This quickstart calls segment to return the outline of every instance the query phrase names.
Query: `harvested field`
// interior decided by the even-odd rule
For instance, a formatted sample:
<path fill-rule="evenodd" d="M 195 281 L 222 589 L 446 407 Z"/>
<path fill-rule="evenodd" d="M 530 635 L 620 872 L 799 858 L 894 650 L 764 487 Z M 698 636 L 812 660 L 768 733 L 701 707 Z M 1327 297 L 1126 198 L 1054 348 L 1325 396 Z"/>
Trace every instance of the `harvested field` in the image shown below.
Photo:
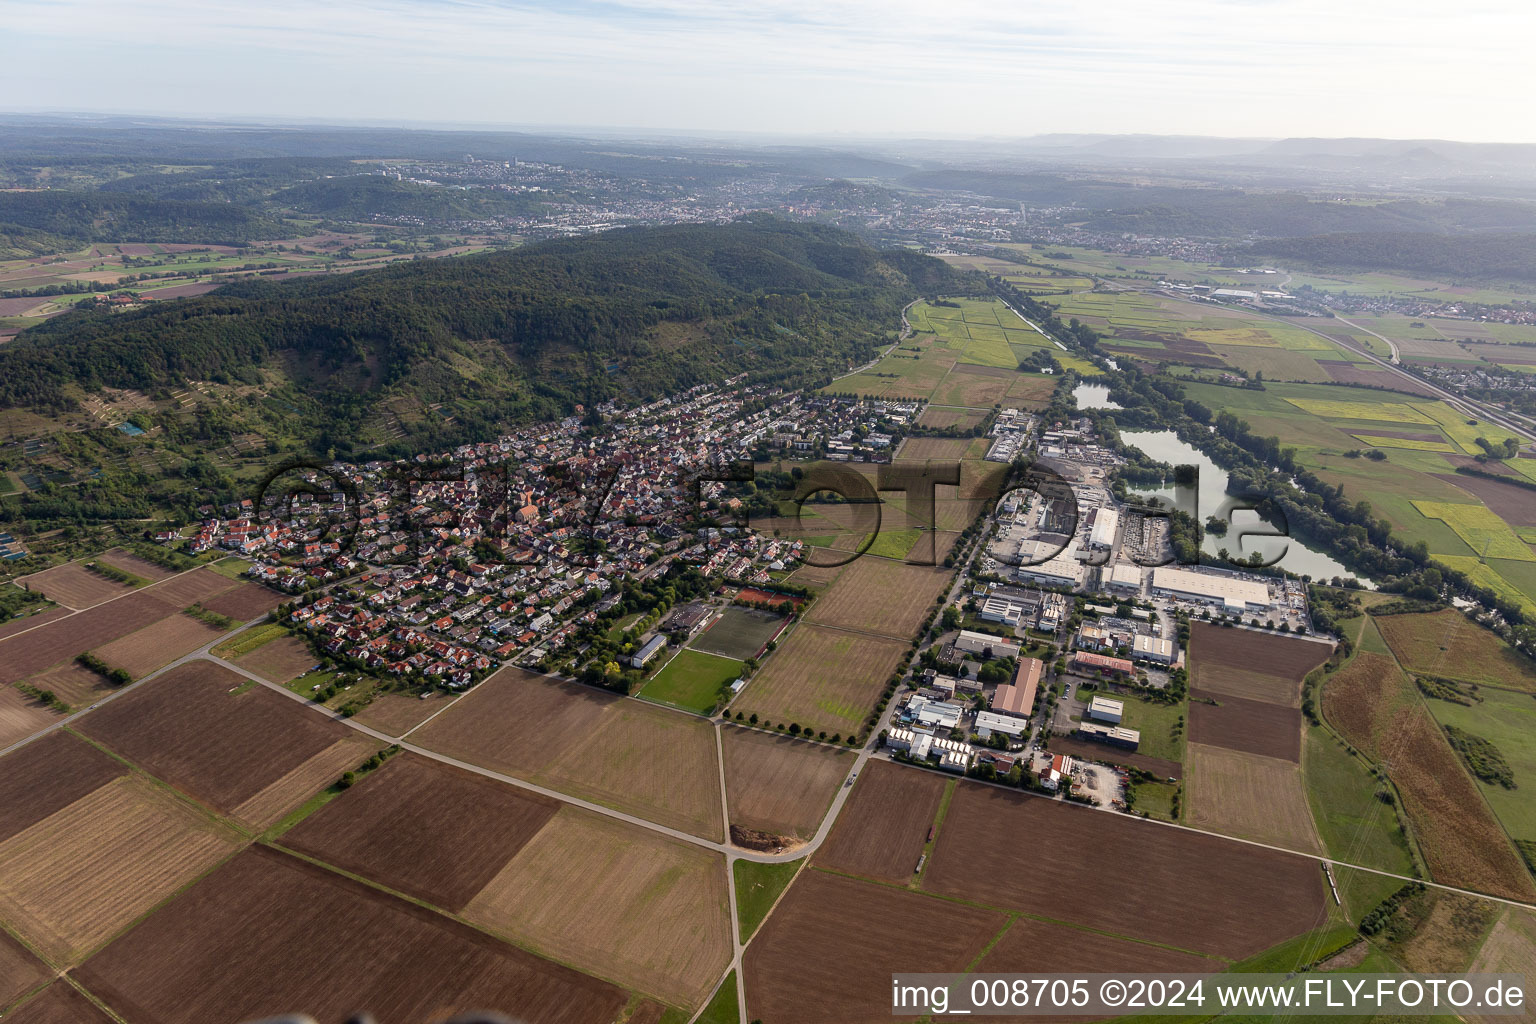
<path fill-rule="evenodd" d="M 1095 973 L 1200 973 L 1220 971 L 1224 964 L 1193 954 L 1081 930 L 1057 923 L 1021 917 L 1013 921 L 1004 935 L 975 968 L 980 973 L 1069 973 L 1084 970 L 1088 964 Z"/>
<path fill-rule="evenodd" d="M 1189 653 L 1191 688 L 1207 692 L 1295 707 L 1300 707 L 1302 682 L 1311 671 L 1326 661 L 1331 652 L 1330 645 L 1247 630 L 1230 629 L 1195 621 L 1191 626 Z"/>
<path fill-rule="evenodd" d="M 355 716 L 356 721 L 391 736 L 398 737 L 405 735 L 432 715 L 444 709 L 450 701 L 448 697 L 434 696 L 424 700 L 417 696 L 395 693 L 378 694 L 366 707 Z M 243 667 L 251 667 L 243 662 Z"/>
<path fill-rule="evenodd" d="M 305 710 L 300 704 L 206 660 L 178 667 L 78 720 L 80 731 L 126 757 L 154 775 L 220 812 L 231 813 L 339 742 L 357 735 L 345 726 Z"/>
<path fill-rule="evenodd" d="M 402 753 L 283 835 L 281 844 L 451 911 L 460 911 L 554 815 L 559 805 L 554 800 L 414 754 Z"/>
<path fill-rule="evenodd" d="M 1433 474 L 1440 479 L 1474 495 L 1503 520 L 1512 526 L 1536 526 L 1536 499 L 1528 488 L 1489 479 L 1462 474 Z M 1495 471 L 1498 464 L 1481 465 L 1469 458 L 1462 463 L 1486 472 Z"/>
<path fill-rule="evenodd" d="M 853 763 L 854 753 L 783 736 L 728 726 L 721 733 L 725 772 L 727 801 L 731 824 L 806 841 L 813 837 Z"/>
<path fill-rule="evenodd" d="M 772 724 L 795 723 L 812 730 L 847 735 L 861 731 L 908 646 L 902 641 L 804 625 L 794 628 L 733 702 L 730 710 L 757 714 Z"/>
<path fill-rule="evenodd" d="M 1382 731 L 1381 745 L 1388 752 L 1389 775 L 1402 797 L 1402 806 L 1434 880 L 1451 885 L 1529 902 L 1536 893 L 1531 877 L 1472 780 L 1448 743 L 1442 730 L 1420 702 L 1398 708 Z"/>
<path fill-rule="evenodd" d="M 21 996 L 44 982 L 52 974 L 41 962 L 6 932 L 0 930 L 0 1012 Z"/>
<path fill-rule="evenodd" d="M 725 860 L 722 855 L 581 809 L 564 807 L 556 814 L 465 908 L 464 917 L 556 957 L 678 1005 L 695 1008 L 707 998 L 732 953 Z"/>
<path fill-rule="evenodd" d="M 1360 650 L 1344 667 L 1325 681 L 1322 692 L 1322 706 L 1325 719 L 1350 743 L 1374 759 L 1382 757 L 1379 730 L 1386 718 L 1378 718 L 1378 713 L 1404 698 L 1404 681 L 1397 665 L 1390 657 Z"/>
<path fill-rule="evenodd" d="M 210 612 L 226 616 L 239 622 L 246 622 L 265 615 L 289 598 L 256 583 L 240 583 L 231 588 L 199 603 Z"/>
<path fill-rule="evenodd" d="M 820 867 L 900 884 L 912 881 L 917 861 L 923 850 L 929 828 L 933 826 L 948 780 L 930 772 L 872 760 L 867 763 L 848 802 L 844 805 L 827 840 L 816 853 L 814 863 Z"/>
<path fill-rule="evenodd" d="M 950 581 L 952 571 L 941 566 L 918 566 L 884 558 L 862 557 L 847 566 L 834 584 L 812 604 L 804 619 L 808 622 L 876 633 L 907 641 L 911 639 Z"/>
<path fill-rule="evenodd" d="M 1185 774 L 1183 765 L 1176 761 L 1152 757 L 1114 747 L 1107 744 L 1083 740 L 1072 737 L 1052 736 L 1049 741 L 1049 747 L 1052 753 L 1062 753 L 1091 761 L 1146 770 L 1161 778 L 1182 778 Z"/>
<path fill-rule="evenodd" d="M 1315 860 L 963 781 L 952 798 L 924 879 L 924 887 L 940 894 L 1016 908 L 1034 914 L 1188 950 L 1240 959 L 1319 926 L 1326 914 L 1323 877 Z M 1042 885 L 1027 872 L 989 872 L 976 870 L 994 850 L 1042 849 L 1068 862 L 1092 856 L 1092 887 Z"/>
<path fill-rule="evenodd" d="M 1372 617 L 1395 655 L 1409 671 L 1532 692 L 1536 692 L 1536 666 L 1457 610 L 1448 609 L 1428 615 L 1403 615 Z"/>
<path fill-rule="evenodd" d="M 138 631 L 96 648 L 93 653 L 113 668 L 122 668 L 136 679 L 155 671 L 174 660 L 216 640 L 226 632 L 185 614 L 170 615 Z"/>
<path fill-rule="evenodd" d="M 695 638 L 689 646 L 696 650 L 740 661 L 750 657 L 759 657 L 765 646 L 781 632 L 787 621 L 785 617 L 769 612 L 730 605 L 705 631 Z"/>
<path fill-rule="evenodd" d="M 113 1024 L 112 1019 L 77 989 L 61 978 L 50 983 L 47 988 L 5 1017 L 7 1024 Z"/>
<path fill-rule="evenodd" d="M 821 588 L 830 586 L 842 572 L 842 566 L 820 566 L 807 564 L 802 566 L 792 574 L 791 578 L 795 583 L 806 586 Z"/>
<path fill-rule="evenodd" d="M 19 681 L 95 647 L 136 631 L 180 610 L 180 608 L 159 599 L 152 588 L 127 595 L 114 601 L 49 623 L 0 641 L 0 684 Z"/>
<path fill-rule="evenodd" d="M 112 548 L 98 556 L 97 560 L 145 579 L 155 582 L 175 575 L 176 571 L 159 565 L 122 548 Z"/>
<path fill-rule="evenodd" d="M 554 1024 L 609 1024 L 627 1000 L 622 990 L 507 945 L 435 913 L 287 855 L 257 845 L 241 854 L 92 958 L 77 974 L 84 985 L 126 1018 L 147 1024 L 202 1024 L 304 1012 L 320 1020 L 342 1020 L 364 1009 L 388 1024 L 438 1020 L 450 1013 L 478 1009 Z M 358 970 L 362 950 L 377 969 Z"/>
<path fill-rule="evenodd" d="M 1495 924 L 1468 970 L 1477 973 L 1523 973 L 1529 978 L 1536 973 L 1536 917 L 1529 911 L 1512 907 L 1505 910 L 1503 916 Z M 1482 1024 L 1502 1024 L 1510 1019 L 1505 1016 L 1483 1016 L 1471 1015 L 1466 1019 Z"/>
<path fill-rule="evenodd" d="M 115 780 L 0 843 L 0 917 L 56 963 L 73 963 L 237 847 L 237 836 L 204 820 L 182 802 L 138 776 Z"/>
<path fill-rule="evenodd" d="M 208 567 L 200 567 L 154 585 L 147 592 L 172 605 L 179 611 L 195 603 L 204 603 L 210 598 L 231 589 L 237 585 L 235 581 L 221 575 Z"/>
<path fill-rule="evenodd" d="M 315 655 L 303 640 L 292 636 L 284 636 L 266 643 L 235 659 L 235 663 L 244 669 L 276 683 L 286 683 L 302 674 L 316 664 Z"/>
<path fill-rule="evenodd" d="M 131 592 L 136 588 L 109 579 L 92 571 L 77 563 L 69 563 L 17 580 L 25 588 L 42 594 L 55 603 L 74 610 L 84 610 Z"/>
<path fill-rule="evenodd" d="M 502 669 L 412 736 L 413 741 L 427 748 L 716 841 L 724 839 L 714 726 L 703 720 L 573 683 L 564 683 L 514 669 Z"/>
<path fill-rule="evenodd" d="M 70 609 L 60 607 L 45 610 L 34 614 L 10 619 L 0 626 L 0 640 L 18 633 L 27 631 L 72 614 Z"/>
<path fill-rule="evenodd" d="M 0 686 L 0 748 L 6 747 L 59 721 L 63 715 L 39 701 L 27 696 L 13 686 Z"/>
<path fill-rule="evenodd" d="M 971 428 L 982 422 L 986 414 L 983 410 L 955 407 L 949 408 L 943 407 L 927 406 L 916 421 L 921 426 L 931 428 L 945 428 L 952 427 Z"/>
<path fill-rule="evenodd" d="M 1004 914 L 813 870 L 803 870 L 745 952 L 743 967 L 749 1018 L 776 1024 L 885 1024 L 891 1017 L 891 973 L 896 972 L 959 972 L 978 955 L 1006 923 Z M 888 926 L 899 921 L 923 921 L 923 936 L 918 942 L 903 928 Z"/>
<path fill-rule="evenodd" d="M 1299 763 L 1302 721 L 1299 708 L 1232 696 L 1205 692 L 1192 688 L 1189 709 L 1189 742 L 1209 744 Z M 1206 704 L 1202 698 L 1215 699 L 1219 704 Z"/>
<path fill-rule="evenodd" d="M 1189 825 L 1289 849 L 1320 854 L 1324 852 L 1306 798 L 1300 765 L 1286 760 L 1190 742 L 1187 749 L 1188 772 L 1185 782 L 1184 819 Z"/>
<path fill-rule="evenodd" d="M 909 437 L 901 445 L 895 456 L 896 461 L 918 461 L 937 460 L 943 462 L 956 462 L 964 456 L 972 440 L 967 438 Z"/>
<path fill-rule="evenodd" d="M 59 731 L 32 742 L 0 760 L 0 841 L 7 840 L 127 773 L 128 769 L 119 762 L 87 743 L 65 732 Z"/>
<path fill-rule="evenodd" d="M 77 709 L 83 708 L 103 695 L 116 689 L 102 675 L 71 661 L 27 679 L 25 684 L 55 693 L 57 697 Z"/>
<path fill-rule="evenodd" d="M 265 827 L 277 822 L 285 813 L 335 781 L 346 771 L 356 767 L 378 749 L 378 742 L 358 733 L 349 734 L 296 766 L 235 807 L 229 815 L 252 827 Z"/>

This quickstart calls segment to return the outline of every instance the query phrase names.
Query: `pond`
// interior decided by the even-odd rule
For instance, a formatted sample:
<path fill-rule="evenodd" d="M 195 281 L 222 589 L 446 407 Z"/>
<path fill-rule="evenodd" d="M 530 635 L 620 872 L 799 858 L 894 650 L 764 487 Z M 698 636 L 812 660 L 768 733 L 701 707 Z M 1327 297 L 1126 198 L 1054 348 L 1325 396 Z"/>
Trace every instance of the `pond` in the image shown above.
<path fill-rule="evenodd" d="M 1078 383 L 1072 391 L 1078 408 L 1083 410 L 1096 409 L 1118 410 L 1124 407 L 1108 398 L 1110 388 L 1106 385 L 1087 383 Z"/>
<path fill-rule="evenodd" d="M 1369 589 L 1375 587 L 1368 579 L 1359 576 L 1328 554 L 1310 547 L 1296 538 L 1250 536 L 1240 539 L 1239 532 L 1275 529 L 1254 511 L 1229 509 L 1234 500 L 1225 492 L 1230 476 L 1207 456 L 1179 438 L 1173 431 L 1122 431 L 1120 436 L 1124 442 L 1137 448 L 1153 459 L 1173 465 L 1191 465 L 1199 467 L 1198 490 L 1194 503 L 1202 526 L 1211 515 L 1219 515 L 1231 524 L 1226 536 L 1216 536 L 1207 530 L 1201 550 L 1214 555 L 1225 547 L 1234 555 L 1246 556 L 1257 550 L 1269 557 L 1281 556 L 1276 564 L 1287 571 L 1317 579 L 1329 579 L 1335 576 L 1354 577 Z M 1169 504 L 1175 504 L 1175 486 L 1156 488 L 1145 485 L 1129 485 L 1133 493 L 1159 497 Z M 1187 509 L 1191 504 L 1186 496 L 1179 506 Z"/>

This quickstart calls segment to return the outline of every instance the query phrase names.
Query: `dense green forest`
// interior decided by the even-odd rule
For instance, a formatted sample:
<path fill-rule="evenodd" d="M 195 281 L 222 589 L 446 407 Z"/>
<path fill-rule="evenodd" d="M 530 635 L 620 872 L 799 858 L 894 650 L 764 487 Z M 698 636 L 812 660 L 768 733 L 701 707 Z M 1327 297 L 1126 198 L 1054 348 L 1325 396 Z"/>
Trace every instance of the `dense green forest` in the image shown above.
<path fill-rule="evenodd" d="M 1470 279 L 1520 281 L 1536 281 L 1536 233 L 1508 233 L 1484 232 L 1473 235 L 1444 235 L 1402 232 L 1398 233 L 1347 233 L 1272 240 L 1253 244 L 1244 250 L 1250 259 L 1286 260 L 1332 270 L 1391 270 L 1444 277 L 1453 281 Z"/>
<path fill-rule="evenodd" d="M 24 192 L 0 192 L 0 233 L 9 233 L 18 228 L 78 241 L 117 242 L 192 243 L 240 245 L 253 240 L 280 238 L 292 232 L 278 222 L 251 210 L 223 203 L 157 199 L 144 195 L 49 190 Z"/>
<path fill-rule="evenodd" d="M 56 412 L 71 406 L 72 388 L 125 387 L 152 392 L 191 379 L 269 384 L 277 373 L 324 411 L 326 443 L 343 447 L 382 398 L 401 394 L 442 408 L 463 432 L 557 414 L 575 404 L 613 397 L 646 398 L 743 372 L 791 383 L 821 378 L 868 359 L 897 324 L 900 307 L 915 296 L 958 287 L 957 274 L 935 258 L 906 251 L 879 251 L 842 231 L 759 216 L 724 226 L 696 225 L 627 230 L 456 259 L 405 263 L 359 274 L 288 282 L 246 279 L 205 296 L 124 313 L 74 311 L 26 331 L 0 354 L 0 403 Z"/>

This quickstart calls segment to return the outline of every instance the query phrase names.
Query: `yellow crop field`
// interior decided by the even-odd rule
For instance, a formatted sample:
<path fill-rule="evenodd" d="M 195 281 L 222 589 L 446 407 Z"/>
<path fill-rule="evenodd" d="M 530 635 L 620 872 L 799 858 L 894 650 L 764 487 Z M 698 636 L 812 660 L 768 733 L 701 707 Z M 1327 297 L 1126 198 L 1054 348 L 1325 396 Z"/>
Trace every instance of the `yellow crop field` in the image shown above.
<path fill-rule="evenodd" d="M 1536 561 L 1536 556 L 1507 523 L 1486 506 L 1456 503 L 1413 500 L 1412 504 L 1424 517 L 1444 521 L 1479 557 L 1526 561 Z"/>
<path fill-rule="evenodd" d="M 1449 567 L 1465 574 L 1476 583 L 1495 591 L 1502 597 L 1520 606 L 1529 614 L 1536 611 L 1536 603 L 1518 589 L 1494 569 L 1483 562 L 1476 556 L 1435 554 L 1433 558 Z"/>
<path fill-rule="evenodd" d="M 1426 407 L 1395 402 L 1354 402 L 1286 397 L 1286 401 L 1305 412 L 1328 419 L 1358 419 L 1391 422 L 1430 424 L 1436 422 L 1419 411 Z"/>
<path fill-rule="evenodd" d="M 1490 423 L 1480 421 L 1474 425 L 1450 407 L 1438 403 L 1419 407 L 1453 440 L 1468 454 L 1480 454 L 1483 450 L 1476 439 L 1482 437 L 1492 442 L 1497 443 L 1515 435 Z"/>
<path fill-rule="evenodd" d="M 1353 434 L 1356 439 L 1373 447 L 1384 448 L 1392 448 L 1453 454 L 1458 452 L 1457 447 L 1445 441 L 1429 441 L 1361 434 Z"/>

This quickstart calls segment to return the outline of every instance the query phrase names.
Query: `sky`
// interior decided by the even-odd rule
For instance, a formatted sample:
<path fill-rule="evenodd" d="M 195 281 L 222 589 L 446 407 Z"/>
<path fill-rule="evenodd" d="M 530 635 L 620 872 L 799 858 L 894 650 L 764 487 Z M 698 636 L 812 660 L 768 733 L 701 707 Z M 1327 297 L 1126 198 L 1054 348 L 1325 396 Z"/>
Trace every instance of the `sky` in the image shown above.
<path fill-rule="evenodd" d="M 1527 50 L 1536 33 L 1536 6 L 1525 2 L 1444 4 L 1405 0 L 578 0 L 545 3 L 501 0 L 0 0 L 0 109 L 254 118 L 749 132 L 795 135 L 1017 137 L 1057 131 L 1251 136 L 1356 136 L 1536 143 L 1529 93 L 1536 80 Z"/>

